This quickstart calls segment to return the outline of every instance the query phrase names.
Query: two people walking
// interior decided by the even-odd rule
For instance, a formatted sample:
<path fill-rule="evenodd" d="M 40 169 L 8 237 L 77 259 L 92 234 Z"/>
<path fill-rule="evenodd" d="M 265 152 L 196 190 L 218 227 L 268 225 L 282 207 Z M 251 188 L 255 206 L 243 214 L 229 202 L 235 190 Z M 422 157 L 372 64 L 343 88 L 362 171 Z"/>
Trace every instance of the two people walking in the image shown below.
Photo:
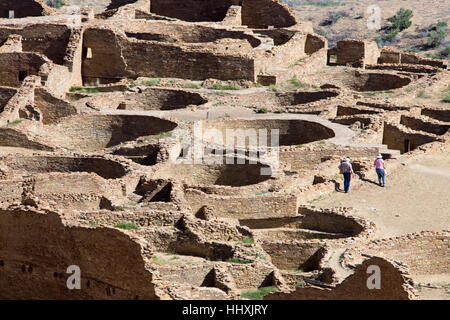
<path fill-rule="evenodd" d="M 343 175 L 344 179 L 344 192 L 347 193 L 349 192 L 351 179 L 352 175 L 354 172 L 352 166 L 350 162 L 350 158 L 347 157 L 338 167 Z M 374 164 L 378 178 L 379 184 L 381 187 L 385 187 L 385 179 L 386 173 L 385 164 L 381 154 L 378 154 L 374 163 Z"/>

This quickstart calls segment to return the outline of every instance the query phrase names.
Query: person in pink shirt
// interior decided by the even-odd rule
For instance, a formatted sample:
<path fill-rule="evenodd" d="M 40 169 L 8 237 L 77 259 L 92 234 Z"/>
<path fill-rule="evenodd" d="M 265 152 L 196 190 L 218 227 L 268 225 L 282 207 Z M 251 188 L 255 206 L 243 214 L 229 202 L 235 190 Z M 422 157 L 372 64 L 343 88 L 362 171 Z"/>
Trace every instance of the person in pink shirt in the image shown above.
<path fill-rule="evenodd" d="M 385 175 L 386 173 L 385 168 L 385 164 L 382 158 L 382 154 L 378 154 L 376 159 L 374 163 L 378 177 L 379 185 L 382 187 L 386 186 L 385 185 Z"/>

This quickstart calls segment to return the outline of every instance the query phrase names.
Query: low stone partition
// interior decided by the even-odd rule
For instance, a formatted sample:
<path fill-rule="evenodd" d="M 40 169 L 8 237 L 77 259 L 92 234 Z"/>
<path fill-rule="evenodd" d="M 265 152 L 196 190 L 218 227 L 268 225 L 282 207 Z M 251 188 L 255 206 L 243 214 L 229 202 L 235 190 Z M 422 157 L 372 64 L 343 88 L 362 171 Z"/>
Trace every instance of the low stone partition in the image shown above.
<path fill-rule="evenodd" d="M 367 157 L 371 158 L 376 156 L 379 152 L 379 148 L 375 147 L 343 147 L 337 146 L 332 148 L 328 147 L 316 148 L 311 149 L 306 146 L 289 150 L 280 150 L 279 159 L 281 163 L 286 163 L 291 170 L 312 170 L 325 161 L 334 157 L 344 158 L 348 156 L 353 159 L 358 158 Z"/>
<path fill-rule="evenodd" d="M 9 168 L 11 171 L 24 174 L 32 174 L 58 172 L 64 173 L 83 172 L 94 173 L 105 179 L 116 179 L 123 178 L 131 168 L 125 163 L 102 157 L 72 156 L 16 156 L 0 157 L 0 164 L 4 163 L 5 167 Z"/>
<path fill-rule="evenodd" d="M 240 219 L 244 219 L 254 217 L 266 217 L 296 215 L 297 209 L 297 197 L 293 195 L 279 194 L 281 195 L 269 195 L 237 196 L 225 196 L 209 195 L 194 189 L 187 189 L 185 192 L 185 198 L 191 207 L 193 212 L 197 212 L 202 207 L 206 205 L 211 208 L 215 217 Z"/>
<path fill-rule="evenodd" d="M 404 263 L 409 267 L 412 275 L 437 274 L 446 274 L 450 273 L 450 264 L 449 266 L 450 253 L 449 249 L 450 245 L 450 230 L 445 230 L 440 232 L 424 231 L 394 238 L 375 240 L 357 248 L 357 251 L 369 254 L 376 255 Z"/>
<path fill-rule="evenodd" d="M 450 124 L 445 124 L 441 122 L 433 120 L 430 121 L 430 119 L 426 117 L 415 117 L 403 115 L 401 117 L 400 123 L 405 126 L 413 130 L 418 131 L 424 131 L 436 135 L 444 135 L 450 128 Z"/>
<path fill-rule="evenodd" d="M 377 257 L 373 257 L 366 260 L 354 270 L 355 272 L 333 288 L 329 288 L 314 286 L 298 287 L 295 291 L 279 292 L 272 293 L 264 297 L 264 300 L 407 300 L 418 299 L 417 294 L 412 286 L 413 283 L 408 273 L 408 269 L 394 262 Z M 371 290 L 366 283 L 371 283 L 369 278 L 373 272 L 374 266 L 377 267 L 382 276 L 381 277 L 379 290 Z"/>
<path fill-rule="evenodd" d="M 437 109 L 427 108 L 423 108 L 421 112 L 421 114 L 437 120 L 440 121 L 446 122 L 450 122 L 450 110 L 448 109 Z"/>
<path fill-rule="evenodd" d="M 326 253 L 325 242 L 317 241 L 298 241 L 294 240 L 284 242 L 276 241 L 268 241 L 264 240 L 260 242 L 262 247 L 270 256 L 273 264 L 280 269 L 300 269 L 304 271 L 310 271 L 318 269 L 320 267 L 321 261 L 324 257 Z"/>

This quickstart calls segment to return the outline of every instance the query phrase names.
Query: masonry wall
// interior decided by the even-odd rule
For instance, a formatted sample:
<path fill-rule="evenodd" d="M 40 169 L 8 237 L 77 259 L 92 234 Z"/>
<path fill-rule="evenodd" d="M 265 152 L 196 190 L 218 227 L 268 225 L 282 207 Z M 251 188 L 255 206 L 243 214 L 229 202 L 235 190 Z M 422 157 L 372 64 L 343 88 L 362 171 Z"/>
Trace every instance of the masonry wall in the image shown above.
<path fill-rule="evenodd" d="M 6 299 L 156 299 L 152 275 L 145 267 L 141 246 L 125 234 L 117 230 L 104 228 L 92 229 L 75 226 L 65 225 L 56 213 L 30 211 L 17 209 L 13 211 L 0 210 L 0 232 L 2 236 L 0 243 L 0 298 Z M 71 274 L 66 273 L 67 268 L 72 265 L 79 266 L 81 271 L 81 290 L 67 290 L 66 281 Z"/>
<path fill-rule="evenodd" d="M 43 54 L 55 63 L 61 65 L 64 63 L 64 59 L 66 55 L 67 48 L 71 35 L 71 31 L 66 25 L 58 24 L 30 24 L 32 25 L 27 25 L 22 28 L 12 27 L 0 27 L 0 42 L 4 41 L 12 34 L 22 35 L 22 46 L 24 52 L 34 52 Z"/>
<path fill-rule="evenodd" d="M 382 143 L 387 145 L 389 149 L 393 149 L 400 150 L 401 153 L 404 153 L 413 150 L 422 145 L 428 143 L 439 140 L 438 138 L 430 135 L 423 134 L 416 132 L 412 131 L 408 131 L 405 127 L 402 127 L 387 123 L 385 123 L 383 131 L 383 141 Z M 406 150 L 405 147 L 406 140 L 409 140 L 410 150 Z"/>
<path fill-rule="evenodd" d="M 48 124 L 57 123 L 60 119 L 68 116 L 77 114 L 77 109 L 72 105 L 66 101 L 60 99 L 51 94 L 43 88 L 36 88 L 35 91 L 35 105 L 41 112 L 43 117 L 42 120 L 42 124 Z"/>
<path fill-rule="evenodd" d="M 18 131 L 13 128 L 6 127 L 4 128 L 0 128 L 0 146 L 15 147 L 31 149 L 37 150 L 41 150 L 50 151 L 54 149 L 44 144 L 31 140 L 30 137 L 23 133 Z"/>
<path fill-rule="evenodd" d="M 8 102 L 17 92 L 17 90 L 12 88 L 4 87 L 0 87 L 0 113 L 3 112 L 3 109 Z"/>
<path fill-rule="evenodd" d="M 337 42 L 337 65 L 350 65 L 364 68 L 366 64 L 377 64 L 378 59 L 380 55 L 377 45 L 374 41 L 363 41 L 350 39 L 346 39 Z"/>
<path fill-rule="evenodd" d="M 440 121 L 449 122 L 450 122 L 450 110 L 442 109 L 430 109 L 424 108 L 426 109 L 422 109 L 421 114 L 435 119 Z"/>
<path fill-rule="evenodd" d="M 49 7 L 45 5 L 43 0 L 3 0 L 0 4 L 0 18 L 9 18 L 9 11 L 12 10 L 14 11 L 14 18 L 22 18 L 34 16 L 42 16 L 54 13 L 54 10 Z"/>
<path fill-rule="evenodd" d="M 126 141 L 131 141 L 141 136 L 157 135 L 163 132 L 171 131 L 177 127 L 176 123 L 158 118 L 145 116 L 123 116 L 119 115 L 115 116 L 101 115 L 87 115 L 83 117 L 74 116 L 66 118 L 57 124 L 45 126 L 44 128 L 47 138 L 51 137 L 53 143 L 60 146 L 73 149 L 79 149 L 88 151 L 92 151 L 114 146 Z"/>
<path fill-rule="evenodd" d="M 289 164 L 290 170 L 308 170 L 314 168 L 331 157 L 338 157 L 342 158 L 347 157 L 353 158 L 366 157 L 375 157 L 379 152 L 379 148 L 358 148 L 336 149 L 338 148 L 331 149 L 327 148 L 311 150 L 300 148 L 298 150 L 292 151 L 281 151 L 279 155 L 280 161 Z"/>
<path fill-rule="evenodd" d="M 400 237 L 373 241 L 363 248 L 358 249 L 369 254 L 375 254 L 393 260 L 400 261 L 408 266 L 413 274 L 421 275 L 426 274 L 448 274 L 450 271 L 450 266 L 448 262 L 450 258 L 450 254 L 449 250 L 450 244 L 450 234 L 447 230 L 440 232 L 428 232 L 416 233 Z"/>
<path fill-rule="evenodd" d="M 230 6 L 235 5 L 242 5 L 242 24 L 252 28 L 264 29 L 270 26 L 279 27 L 290 27 L 297 23 L 295 16 L 289 8 L 277 1 L 273 0 L 203 0 L 199 1 L 191 0 L 151 0 L 151 12 L 156 14 L 193 22 L 198 21 L 223 21 Z"/>
<path fill-rule="evenodd" d="M 278 292 L 267 295 L 264 299 L 267 300 L 408 300 L 416 298 L 414 290 L 409 284 L 410 279 L 407 271 L 397 265 L 378 257 L 368 259 L 361 265 L 356 268 L 355 273 L 347 278 L 333 289 L 328 289 L 316 287 L 298 288 L 294 291 L 290 292 Z M 371 265 L 379 266 L 381 275 L 381 283 L 380 290 L 370 290 L 367 285 L 367 280 L 370 275 L 366 272 Z"/>
<path fill-rule="evenodd" d="M 430 122 L 419 118 L 402 115 L 401 117 L 401 121 L 400 123 L 411 129 L 418 131 L 424 131 L 433 134 L 438 135 L 442 135 L 446 133 L 450 128 L 450 124 L 448 125 Z"/>
<path fill-rule="evenodd" d="M 307 36 L 300 33 L 295 33 L 289 41 L 281 45 L 273 47 L 268 53 L 266 52 L 259 56 L 255 62 L 255 67 L 258 74 L 269 72 L 270 74 L 270 69 L 276 67 L 288 67 L 294 64 L 302 58 L 306 57 L 305 50 L 305 45 Z"/>
<path fill-rule="evenodd" d="M 294 269 L 300 269 L 304 271 L 309 271 L 318 269 L 321 260 L 325 254 L 324 244 L 322 243 L 308 241 L 304 242 L 298 241 L 278 242 L 266 241 L 262 241 L 261 245 L 266 252 L 271 256 L 272 262 L 277 268 L 285 270 Z"/>
<path fill-rule="evenodd" d="M 91 59 L 84 59 L 82 69 L 83 77 L 98 78 L 112 81 L 128 77 L 134 78 L 141 77 L 173 77 L 200 80 L 211 78 L 226 80 L 234 80 L 243 79 L 254 81 L 255 77 L 254 62 L 252 57 L 214 53 L 205 48 L 188 48 L 172 44 L 154 41 L 134 40 L 121 35 L 115 35 L 113 31 L 102 29 L 87 29 L 84 34 L 84 48 L 91 48 L 93 56 Z"/>
<path fill-rule="evenodd" d="M 26 76 L 31 75 L 38 75 L 40 71 L 41 66 L 47 62 L 42 56 L 32 53 L 2 53 L 0 56 L 0 85 L 14 87 L 20 87 L 22 83 Z"/>
<path fill-rule="evenodd" d="M 203 21 L 222 21 L 225 17 L 229 7 L 232 5 L 238 5 L 240 1 L 236 0 L 200 0 L 202 1 L 188 0 L 184 1 L 178 0 L 151 0 L 150 12 L 160 15 L 170 17 L 192 22 Z"/>
<path fill-rule="evenodd" d="M 162 42 L 197 43 L 203 43 L 207 46 L 207 43 L 226 39 L 243 40 L 247 40 L 252 47 L 257 47 L 262 43 L 256 36 L 248 32 L 241 30 L 235 30 L 223 27 L 197 24 L 190 24 L 182 22 L 167 22 L 158 20 L 150 21 L 135 20 L 129 22 L 127 25 L 126 32 L 127 36 L 142 40 L 153 40 Z"/>
<path fill-rule="evenodd" d="M 242 24 L 251 28 L 260 29 L 268 28 L 270 25 L 276 28 L 289 27 L 294 26 L 297 22 L 295 15 L 287 5 L 283 4 L 276 0 L 242 0 Z"/>
<path fill-rule="evenodd" d="M 193 212 L 197 212 L 202 206 L 206 205 L 212 208 L 215 216 L 218 217 L 244 219 L 254 217 L 262 217 L 284 216 L 295 215 L 297 210 L 297 198 L 294 196 L 269 196 L 269 195 L 249 197 L 222 197 L 204 194 L 199 191 L 191 189 L 187 189 L 185 193 L 185 197 L 191 207 Z"/>

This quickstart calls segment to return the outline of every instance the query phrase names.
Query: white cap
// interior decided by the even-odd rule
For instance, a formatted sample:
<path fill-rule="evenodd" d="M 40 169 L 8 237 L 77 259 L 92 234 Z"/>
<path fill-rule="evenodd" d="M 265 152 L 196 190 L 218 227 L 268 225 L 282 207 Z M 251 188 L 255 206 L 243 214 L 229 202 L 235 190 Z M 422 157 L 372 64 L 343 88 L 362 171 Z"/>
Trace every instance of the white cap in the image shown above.
<path fill-rule="evenodd" d="M 382 159 L 382 155 L 380 154 L 378 154 L 377 157 L 378 159 Z"/>
<path fill-rule="evenodd" d="M 350 162 L 350 158 L 347 157 L 345 160 L 348 162 Z"/>

